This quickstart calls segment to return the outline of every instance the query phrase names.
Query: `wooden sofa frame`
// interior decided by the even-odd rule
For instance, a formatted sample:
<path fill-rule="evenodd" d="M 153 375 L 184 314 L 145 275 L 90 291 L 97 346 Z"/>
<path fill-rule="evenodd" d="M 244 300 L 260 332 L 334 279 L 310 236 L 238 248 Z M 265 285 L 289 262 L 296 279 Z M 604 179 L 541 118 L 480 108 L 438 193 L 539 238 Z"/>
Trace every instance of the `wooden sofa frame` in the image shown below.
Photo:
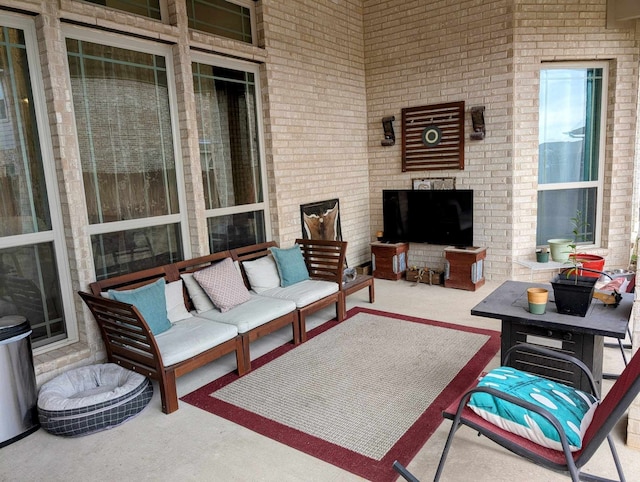
<path fill-rule="evenodd" d="M 244 363 L 248 372 L 251 368 L 249 343 L 259 338 L 288 325 L 292 326 L 293 337 L 292 342 L 295 346 L 301 342 L 301 336 L 295 310 L 291 312 L 274 319 L 247 332 L 239 334 L 242 342 Z M 226 251 L 174 263 L 173 266 L 177 269 L 179 274 L 190 273 L 207 267 L 218 262 L 227 257 L 233 258 L 231 251 Z M 188 307 L 191 311 L 193 307 L 189 298 L 190 305 Z"/>
<path fill-rule="evenodd" d="M 181 376 L 229 353 L 235 352 L 238 372 L 240 377 L 251 370 L 249 343 L 291 323 L 294 344 L 300 343 L 301 339 L 297 314 L 295 310 L 244 333 L 239 334 L 236 338 L 223 343 L 184 361 L 165 367 L 153 334 L 148 325 L 137 309 L 132 305 L 105 298 L 100 293 L 110 290 L 133 289 L 153 282 L 162 277 L 167 282 L 180 280 L 180 274 L 193 272 L 207 267 L 226 258 L 232 258 L 230 250 L 122 275 L 90 283 L 91 293 L 78 292 L 91 311 L 98 324 L 106 350 L 108 361 L 119 365 L 158 381 L 161 397 L 163 412 L 168 414 L 178 409 L 176 379 Z M 191 311 L 194 307 L 183 283 L 183 293 L 187 308 Z"/>
<path fill-rule="evenodd" d="M 295 243 L 300 246 L 311 279 L 330 281 L 337 283 L 341 287 L 346 254 L 347 242 L 343 241 L 296 239 Z M 315 312 L 332 304 L 336 304 L 336 317 L 339 322 L 343 321 L 345 317 L 345 298 L 344 293 L 340 288 L 337 292 L 296 310 L 300 336 L 303 343 L 307 339 L 306 324 L 306 317 L 310 314 Z M 254 260 L 268 255 L 270 247 L 278 247 L 277 243 L 272 241 L 230 250 L 232 257 L 239 262 Z M 247 287 L 251 288 L 243 268 L 242 270 L 243 278 Z"/>
<path fill-rule="evenodd" d="M 197 355 L 165 368 L 154 336 L 146 322 L 135 306 L 103 297 L 99 293 L 113 289 L 132 289 L 155 281 L 160 278 L 170 281 L 178 280 L 177 270 L 170 265 L 166 265 L 94 282 L 90 284 L 91 294 L 82 291 L 78 292 L 91 311 L 99 327 L 106 349 L 108 361 L 158 381 L 161 397 L 162 411 L 168 415 L 178 409 L 178 399 L 176 385 L 177 378 L 229 353 L 235 353 L 238 373 L 242 377 L 247 371 L 243 349 L 242 338 L 238 336 Z"/>

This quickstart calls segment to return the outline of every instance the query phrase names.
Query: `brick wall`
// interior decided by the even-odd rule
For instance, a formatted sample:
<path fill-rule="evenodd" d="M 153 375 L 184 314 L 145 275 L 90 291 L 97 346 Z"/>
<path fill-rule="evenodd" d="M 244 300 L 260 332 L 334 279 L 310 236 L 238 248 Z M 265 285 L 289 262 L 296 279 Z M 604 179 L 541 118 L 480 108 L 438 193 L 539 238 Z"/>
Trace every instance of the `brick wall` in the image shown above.
<path fill-rule="evenodd" d="M 513 175 L 511 115 L 513 108 L 513 3 L 503 0 L 479 2 L 471 1 L 403 1 L 397 0 L 370 5 L 365 12 L 365 53 L 367 76 L 367 95 L 371 199 L 371 235 L 382 228 L 382 189 L 411 188 L 413 178 L 456 177 L 456 187 L 475 189 L 474 223 L 475 244 L 488 247 L 486 271 L 488 278 L 503 279 L 510 273 L 512 191 Z M 466 111 L 473 106 L 485 106 L 486 139 L 478 141 L 465 140 L 465 170 L 440 170 L 402 173 L 401 168 L 401 108 L 460 101 L 464 99 Z M 442 246 L 412 244 L 409 253 L 409 264 L 438 266 L 444 262 Z M 392 147 L 383 147 L 380 142 L 383 137 L 381 118 L 395 115 L 396 144 Z M 470 115 L 465 113 L 465 131 L 472 131 Z"/>
<path fill-rule="evenodd" d="M 487 279 L 529 279 L 531 272 L 513 262 L 518 259 L 533 259 L 535 246 L 538 145 L 538 93 L 540 64 L 545 61 L 607 59 L 610 65 L 605 201 L 603 247 L 593 253 L 606 255 L 608 267 L 627 267 L 634 212 L 628 206 L 633 192 L 638 45 L 635 30 L 606 30 L 606 0 L 551 2 L 497 0 L 489 2 L 457 1 L 397 1 L 369 5 L 365 12 L 365 46 L 371 194 L 371 236 L 382 227 L 381 190 L 387 188 L 411 188 L 411 178 L 438 177 L 455 177 L 457 186 L 475 190 L 475 244 L 488 246 Z M 465 140 L 465 170 L 401 172 L 401 139 L 392 147 L 380 147 L 382 116 L 395 115 L 396 133 L 400 133 L 401 108 L 465 100 L 467 110 L 474 105 L 485 105 L 486 139 L 478 141 Z M 435 264 L 442 261 L 442 247 L 413 244 L 410 251 L 410 264 Z M 470 118 L 467 114 L 466 131 L 471 131 Z M 549 280 L 549 271 L 537 276 Z"/>
<path fill-rule="evenodd" d="M 268 158 L 273 189 L 270 193 L 274 233 L 281 245 L 287 245 L 302 234 L 300 205 L 335 198 L 340 200 L 342 235 L 349 243 L 347 260 L 351 267 L 369 259 L 369 199 L 365 73 L 362 21 L 362 2 L 358 0 L 335 1 L 325 0 L 262 1 L 265 47 L 270 55 L 265 70 L 268 111 L 266 118 Z"/>

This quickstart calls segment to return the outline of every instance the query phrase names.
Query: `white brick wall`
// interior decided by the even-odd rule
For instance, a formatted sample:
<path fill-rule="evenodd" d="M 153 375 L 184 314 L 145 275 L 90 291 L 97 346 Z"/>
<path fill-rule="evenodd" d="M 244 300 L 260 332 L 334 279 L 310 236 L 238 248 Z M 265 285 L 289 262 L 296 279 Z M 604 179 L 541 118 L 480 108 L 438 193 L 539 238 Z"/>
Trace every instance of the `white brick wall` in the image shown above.
<path fill-rule="evenodd" d="M 475 189 L 475 244 L 488 247 L 487 276 L 499 279 L 508 276 L 510 269 L 509 259 L 505 255 L 511 244 L 512 131 L 510 127 L 512 107 L 512 17 L 509 1 L 474 2 L 472 1 L 389 1 L 370 6 L 365 12 L 365 53 L 367 76 L 371 202 L 371 235 L 382 228 L 382 190 L 388 188 L 410 188 L 412 178 L 455 177 L 457 187 Z M 467 111 L 473 106 L 485 105 L 486 138 L 482 141 L 465 140 L 465 169 L 401 173 L 401 108 L 464 100 Z M 412 245 L 409 254 L 409 264 L 443 263 L 442 246 Z M 396 145 L 392 147 L 383 147 L 379 144 L 382 137 L 381 118 L 395 114 Z M 471 130 L 470 116 L 466 114 L 466 132 Z"/>

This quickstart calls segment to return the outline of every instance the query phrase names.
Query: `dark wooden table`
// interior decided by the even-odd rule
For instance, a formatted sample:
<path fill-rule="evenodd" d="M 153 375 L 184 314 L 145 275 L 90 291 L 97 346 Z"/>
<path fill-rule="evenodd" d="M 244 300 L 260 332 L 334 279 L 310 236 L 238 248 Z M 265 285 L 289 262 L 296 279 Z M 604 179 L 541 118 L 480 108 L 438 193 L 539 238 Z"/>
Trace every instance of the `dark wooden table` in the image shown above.
<path fill-rule="evenodd" d="M 609 306 L 594 298 L 585 318 L 557 313 L 551 285 L 513 281 L 506 281 L 471 310 L 470 314 L 502 320 L 501 356 L 515 344 L 527 342 L 545 346 L 571 354 L 583 361 L 592 372 L 599 389 L 601 389 L 604 337 L 612 337 L 621 339 L 625 337 L 633 303 L 634 294 L 623 294 L 623 299 L 617 307 Z M 516 368 L 546 376 L 590 392 L 588 380 L 578 369 L 569 364 L 549 361 L 541 357 L 516 352 L 511 359 L 510 365 Z M 526 289 L 530 287 L 543 287 L 549 289 L 549 301 L 544 315 L 529 314 Z"/>

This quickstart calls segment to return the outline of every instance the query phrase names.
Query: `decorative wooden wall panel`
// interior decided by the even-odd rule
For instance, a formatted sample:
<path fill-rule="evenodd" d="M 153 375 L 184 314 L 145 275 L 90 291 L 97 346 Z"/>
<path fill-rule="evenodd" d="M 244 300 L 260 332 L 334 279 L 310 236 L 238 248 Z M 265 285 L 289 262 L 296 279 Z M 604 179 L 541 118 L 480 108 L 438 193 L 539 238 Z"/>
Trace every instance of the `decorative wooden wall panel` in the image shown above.
<path fill-rule="evenodd" d="M 402 172 L 413 171 L 449 169 L 464 169 L 464 101 L 459 102 L 416 107 L 402 109 Z"/>

